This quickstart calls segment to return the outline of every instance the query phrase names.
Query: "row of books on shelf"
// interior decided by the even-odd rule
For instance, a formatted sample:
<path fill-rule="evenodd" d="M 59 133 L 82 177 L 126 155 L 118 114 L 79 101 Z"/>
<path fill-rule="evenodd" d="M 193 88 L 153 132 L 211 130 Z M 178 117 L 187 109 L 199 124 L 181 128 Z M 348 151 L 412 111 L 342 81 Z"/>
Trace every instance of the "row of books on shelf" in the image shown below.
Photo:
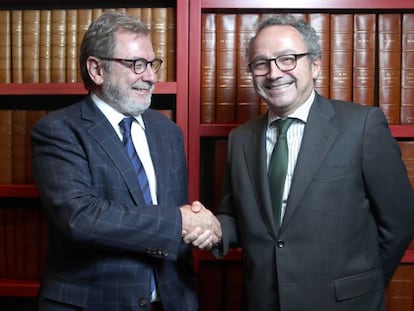
<path fill-rule="evenodd" d="M 15 279 L 36 280 L 40 279 L 44 269 L 45 259 L 47 248 L 47 222 L 45 214 L 42 209 L 38 208 L 24 207 L 6 207 L 2 206 L 0 209 L 0 278 L 5 279 Z"/>
<path fill-rule="evenodd" d="M 44 110 L 0 110 L 0 132 L 2 135 L 0 142 L 0 184 L 22 184 L 33 183 L 33 179 L 31 169 L 31 156 L 30 133 L 33 126 L 41 117 L 45 116 L 48 111 Z M 171 119 L 174 119 L 174 113 L 172 109 L 155 109 L 160 113 Z"/>
<path fill-rule="evenodd" d="M 85 33 L 91 22 L 101 15 L 105 10 L 115 10 L 111 8 L 86 8 L 84 9 L 21 10 L 0 10 L 0 83 L 81 83 L 78 58 L 80 44 Z M 154 51 L 157 57 L 163 59 L 163 64 L 158 74 L 159 80 L 164 82 L 175 81 L 176 27 L 176 21 L 175 8 L 169 7 L 157 8 L 115 8 L 139 19 L 150 29 Z M 109 55 L 99 55 L 108 57 Z"/>
<path fill-rule="evenodd" d="M 295 13 L 296 16 L 310 23 L 317 33 L 322 49 L 322 59 L 320 75 L 315 84 L 317 91 L 328 98 L 355 102 L 363 105 L 378 106 L 383 109 L 390 124 L 414 124 L 414 13 L 323 13 Z M 254 25 L 269 13 L 235 13 L 203 13 L 201 29 L 201 116 L 201 123 L 242 123 L 261 113 L 261 103 L 254 90 L 252 77 L 247 68 L 246 49 L 250 39 L 254 34 Z"/>

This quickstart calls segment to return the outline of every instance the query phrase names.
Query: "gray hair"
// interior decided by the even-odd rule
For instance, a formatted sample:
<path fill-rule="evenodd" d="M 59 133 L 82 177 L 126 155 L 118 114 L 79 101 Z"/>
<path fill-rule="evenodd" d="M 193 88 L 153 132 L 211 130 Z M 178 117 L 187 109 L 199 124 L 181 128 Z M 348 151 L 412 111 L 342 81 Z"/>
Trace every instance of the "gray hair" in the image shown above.
<path fill-rule="evenodd" d="M 92 56 L 99 57 L 97 56 L 111 58 L 113 56 L 116 45 L 115 36 L 114 34 L 118 31 L 126 31 L 134 33 L 138 35 L 146 36 L 150 35 L 149 29 L 140 21 L 119 11 L 106 11 L 91 24 L 84 35 L 80 48 L 80 65 L 81 75 L 85 88 L 89 90 L 95 86 L 89 75 L 86 64 L 88 57 Z M 103 66 L 107 66 L 107 63 L 103 62 Z"/>
<path fill-rule="evenodd" d="M 251 49 L 255 39 L 260 32 L 264 29 L 271 26 L 285 25 L 294 27 L 301 35 L 307 48 L 309 53 L 311 53 L 310 57 L 312 61 L 322 58 L 322 52 L 321 47 L 318 36 L 313 28 L 309 24 L 302 20 L 298 19 L 294 16 L 290 14 L 279 14 L 277 15 L 268 15 L 257 24 L 256 32 L 255 36 L 250 39 L 249 44 L 246 51 L 246 58 L 249 59 Z"/>

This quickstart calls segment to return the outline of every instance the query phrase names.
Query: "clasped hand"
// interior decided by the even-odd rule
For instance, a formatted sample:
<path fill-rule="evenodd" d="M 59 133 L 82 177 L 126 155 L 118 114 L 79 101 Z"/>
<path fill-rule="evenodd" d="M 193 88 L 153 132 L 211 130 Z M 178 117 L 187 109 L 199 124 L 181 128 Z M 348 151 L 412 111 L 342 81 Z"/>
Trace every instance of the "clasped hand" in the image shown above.
<path fill-rule="evenodd" d="M 217 219 L 211 212 L 211 211 L 204 207 L 202 203 L 198 201 L 194 201 L 191 205 L 186 205 L 181 207 L 182 219 L 182 233 L 184 242 L 192 245 L 201 249 L 205 249 L 209 250 L 220 241 L 222 235 L 220 222 Z"/>

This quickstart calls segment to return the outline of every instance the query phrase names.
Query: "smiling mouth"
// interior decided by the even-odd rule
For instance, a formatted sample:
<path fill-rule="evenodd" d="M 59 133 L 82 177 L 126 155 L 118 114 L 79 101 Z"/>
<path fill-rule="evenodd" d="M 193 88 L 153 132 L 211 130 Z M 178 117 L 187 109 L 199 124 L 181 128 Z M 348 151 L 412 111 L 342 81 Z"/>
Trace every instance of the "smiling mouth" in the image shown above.
<path fill-rule="evenodd" d="M 274 84 L 269 85 L 267 88 L 273 90 L 280 90 L 288 87 L 294 83 L 294 81 L 291 81 L 289 82 Z"/>

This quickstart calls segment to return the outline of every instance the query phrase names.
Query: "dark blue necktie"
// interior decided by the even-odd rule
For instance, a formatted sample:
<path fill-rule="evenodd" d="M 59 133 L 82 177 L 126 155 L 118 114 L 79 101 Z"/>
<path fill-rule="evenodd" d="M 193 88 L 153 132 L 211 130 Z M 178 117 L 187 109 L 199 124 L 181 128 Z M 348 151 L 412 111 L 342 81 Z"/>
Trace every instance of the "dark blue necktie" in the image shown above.
<path fill-rule="evenodd" d="M 131 127 L 132 123 L 135 119 L 133 117 L 124 118 L 120 123 L 120 126 L 123 131 L 123 143 L 125 147 L 129 157 L 130 158 L 138 178 L 138 182 L 140 186 L 144 199 L 145 203 L 148 205 L 152 205 L 152 200 L 149 185 L 148 179 L 141 161 L 137 153 L 132 140 L 131 133 Z"/>
<path fill-rule="evenodd" d="M 133 165 L 135 171 L 137 175 L 138 180 L 144 199 L 146 205 L 152 205 L 152 200 L 149 185 L 148 179 L 141 161 L 137 153 L 132 140 L 131 131 L 131 125 L 135 119 L 133 117 L 123 118 L 119 124 L 123 132 L 123 142 L 124 146 Z M 152 294 L 156 288 L 155 276 L 156 275 L 152 274 L 150 284 L 150 293 Z"/>

